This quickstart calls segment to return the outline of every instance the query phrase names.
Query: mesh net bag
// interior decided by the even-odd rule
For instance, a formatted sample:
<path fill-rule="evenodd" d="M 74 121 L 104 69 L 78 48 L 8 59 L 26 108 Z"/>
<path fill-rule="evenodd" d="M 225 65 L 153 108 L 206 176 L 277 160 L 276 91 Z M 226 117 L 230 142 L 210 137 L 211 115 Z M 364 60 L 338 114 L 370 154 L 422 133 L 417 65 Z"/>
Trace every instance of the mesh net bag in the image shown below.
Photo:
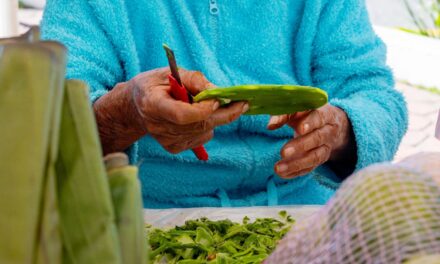
<path fill-rule="evenodd" d="M 440 243 L 440 154 L 423 154 L 393 165 L 389 164 L 375 165 L 361 171 L 351 177 L 343 184 L 334 197 L 323 209 L 304 221 L 297 223 L 281 242 L 275 251 L 265 262 L 281 264 L 288 263 L 339 263 L 404 263 L 422 256 L 430 256 L 439 261 Z"/>

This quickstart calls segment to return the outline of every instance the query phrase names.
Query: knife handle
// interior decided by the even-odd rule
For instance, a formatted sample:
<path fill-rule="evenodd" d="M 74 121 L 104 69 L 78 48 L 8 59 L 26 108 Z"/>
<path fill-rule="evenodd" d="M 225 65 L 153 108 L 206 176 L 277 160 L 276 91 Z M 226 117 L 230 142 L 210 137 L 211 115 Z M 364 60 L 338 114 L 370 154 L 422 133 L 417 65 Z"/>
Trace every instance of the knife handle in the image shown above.
<path fill-rule="evenodd" d="M 174 99 L 182 101 L 188 103 L 190 103 L 187 90 L 184 86 L 179 84 L 175 78 L 170 74 L 168 77 L 171 89 L 171 94 Z M 207 161 L 209 157 L 207 152 L 206 150 L 203 146 L 199 146 L 192 149 L 192 150 L 196 157 L 200 160 Z"/>

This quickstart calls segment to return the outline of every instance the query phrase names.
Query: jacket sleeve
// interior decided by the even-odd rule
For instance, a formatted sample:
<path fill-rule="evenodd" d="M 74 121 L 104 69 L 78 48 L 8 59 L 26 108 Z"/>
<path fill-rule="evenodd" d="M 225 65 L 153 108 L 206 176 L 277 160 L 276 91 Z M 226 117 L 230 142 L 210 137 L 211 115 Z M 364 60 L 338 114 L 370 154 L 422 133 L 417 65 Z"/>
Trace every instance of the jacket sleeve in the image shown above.
<path fill-rule="evenodd" d="M 90 95 L 92 102 L 104 94 L 117 83 L 122 81 L 124 77 L 123 69 L 113 46 L 93 12 L 87 0 L 48 0 L 46 6 L 42 24 L 42 35 L 44 39 L 56 40 L 64 44 L 68 50 L 67 78 L 73 78 L 85 81 L 90 87 Z"/>
<path fill-rule="evenodd" d="M 394 81 L 391 71 L 386 65 L 386 47 L 373 31 L 367 12 L 364 0 L 329 0 L 321 12 L 313 45 L 313 52 L 311 64 L 312 78 L 313 84 L 328 91 L 331 104 L 341 108 L 347 113 L 352 125 L 357 146 L 357 160 L 356 171 L 373 163 L 392 160 L 407 128 L 407 111 L 405 101 L 401 93 L 394 89 Z"/>

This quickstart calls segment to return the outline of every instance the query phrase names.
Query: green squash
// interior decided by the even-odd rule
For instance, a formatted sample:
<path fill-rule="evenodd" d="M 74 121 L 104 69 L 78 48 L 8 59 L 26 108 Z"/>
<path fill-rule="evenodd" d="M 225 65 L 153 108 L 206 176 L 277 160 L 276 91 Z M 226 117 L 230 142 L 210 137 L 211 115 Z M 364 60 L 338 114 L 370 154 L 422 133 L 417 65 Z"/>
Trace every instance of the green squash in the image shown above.
<path fill-rule="evenodd" d="M 318 88 L 305 86 L 285 85 L 241 85 L 237 86 L 210 89 L 203 91 L 193 98 L 195 102 L 211 99 L 217 99 L 224 105 L 232 102 L 245 101 L 249 102 L 249 110 L 244 114 L 251 115 L 265 114 L 276 115 L 288 114 L 303 111 L 316 109 L 324 105 L 328 102 L 328 96 L 326 92 Z"/>

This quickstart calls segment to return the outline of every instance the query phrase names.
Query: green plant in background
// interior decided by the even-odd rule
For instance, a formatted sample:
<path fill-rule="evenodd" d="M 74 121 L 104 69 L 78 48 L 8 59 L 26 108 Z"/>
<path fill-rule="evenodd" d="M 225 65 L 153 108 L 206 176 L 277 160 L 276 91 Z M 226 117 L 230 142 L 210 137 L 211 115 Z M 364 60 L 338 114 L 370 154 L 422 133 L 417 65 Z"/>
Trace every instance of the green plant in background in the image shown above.
<path fill-rule="evenodd" d="M 28 8 L 27 4 L 26 6 L 22 1 L 19 1 L 19 8 Z"/>
<path fill-rule="evenodd" d="M 411 86 L 412 87 L 417 88 L 417 89 L 426 91 L 440 96 L 440 88 L 434 87 L 430 87 L 422 85 L 414 84 L 407 81 L 400 81 L 400 83 Z"/>
<path fill-rule="evenodd" d="M 433 38 L 440 38 L 440 0 L 421 0 L 415 1 L 403 0 L 407 10 L 417 28 L 416 30 L 409 29 L 405 28 L 401 28 L 403 31 Z"/>
<path fill-rule="evenodd" d="M 440 39 L 440 0 L 402 0 L 413 22 L 417 29 L 399 28 L 403 31 L 410 33 L 428 37 L 433 38 Z M 430 92 L 434 94 L 440 95 L 440 88 L 434 87 L 428 87 L 407 82 L 408 81 L 400 81 L 403 83 L 412 86 L 412 87 Z"/>

